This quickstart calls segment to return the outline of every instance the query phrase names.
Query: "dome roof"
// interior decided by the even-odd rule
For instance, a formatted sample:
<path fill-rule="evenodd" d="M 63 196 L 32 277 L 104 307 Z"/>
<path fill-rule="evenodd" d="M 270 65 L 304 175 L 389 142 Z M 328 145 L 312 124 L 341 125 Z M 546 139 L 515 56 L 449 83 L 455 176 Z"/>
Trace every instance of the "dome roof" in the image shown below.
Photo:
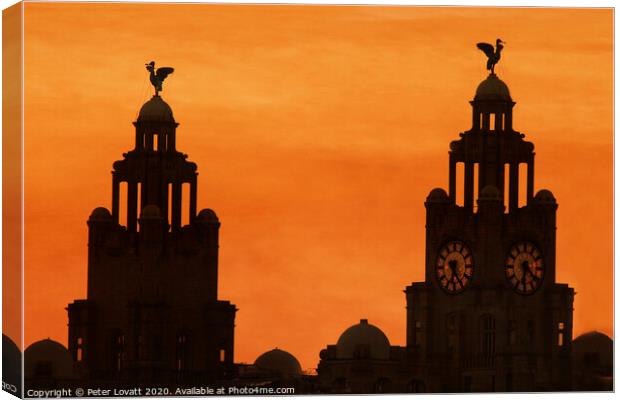
<path fill-rule="evenodd" d="M 211 209 L 204 209 L 199 212 L 198 217 L 199 220 L 210 222 L 208 221 L 218 221 L 218 218 L 215 212 Z"/>
<path fill-rule="evenodd" d="M 512 101 L 509 91 L 508 86 L 494 74 L 490 74 L 485 80 L 480 83 L 476 91 L 474 100 L 495 100 Z"/>
<path fill-rule="evenodd" d="M 175 122 L 173 115 L 172 110 L 168 104 L 159 96 L 154 96 L 143 105 L 139 113 L 137 120 L 141 122 Z"/>
<path fill-rule="evenodd" d="M 112 218 L 111 214 L 107 208 L 103 207 L 96 207 L 92 212 L 89 218 L 91 220 L 108 220 Z"/>
<path fill-rule="evenodd" d="M 32 344 L 24 351 L 24 373 L 26 378 L 35 377 L 42 374 L 56 378 L 65 378 L 73 376 L 73 360 L 68 350 L 61 344 L 55 341 L 49 339 L 45 339 Z"/>
<path fill-rule="evenodd" d="M 143 218 L 161 218 L 160 208 L 156 205 L 151 204 L 146 206 L 143 209 L 140 217 Z"/>
<path fill-rule="evenodd" d="M 601 367 L 611 367 L 613 364 L 613 340 L 605 334 L 596 331 L 592 331 L 581 335 L 574 339 L 572 343 L 572 352 L 573 360 L 578 363 L 590 362 L 590 363 L 594 362 Z"/>
<path fill-rule="evenodd" d="M 609 375 L 613 372 L 614 358 L 614 341 L 608 336 L 600 332 L 592 331 L 579 336 L 574 339 L 572 345 L 572 352 L 571 356 L 576 367 L 582 371 L 588 371 L 602 375 Z"/>
<path fill-rule="evenodd" d="M 446 202 L 449 200 L 448 195 L 444 189 L 440 188 L 433 188 L 427 197 L 427 202 Z"/>
<path fill-rule="evenodd" d="M 3 380 L 20 388 L 21 378 L 21 352 L 15 343 L 7 336 L 3 334 L 2 337 L 2 370 Z"/>
<path fill-rule="evenodd" d="M 556 202 L 555 198 L 551 191 L 545 189 L 541 189 L 543 190 L 538 191 L 534 197 L 534 200 L 540 203 L 555 204 Z"/>
<path fill-rule="evenodd" d="M 274 372 L 284 376 L 296 376 L 301 375 L 302 370 L 299 362 L 293 355 L 288 352 L 276 348 L 266 352 L 261 355 L 255 360 L 254 365 L 259 369 L 268 372 Z"/>
<path fill-rule="evenodd" d="M 390 351 L 390 342 L 384 333 L 377 327 L 368 323 L 367 319 L 362 319 L 359 324 L 352 326 L 343 332 L 337 343 L 337 358 L 344 359 L 359 358 L 360 351 L 367 352 L 366 357 L 373 359 L 388 359 Z"/>

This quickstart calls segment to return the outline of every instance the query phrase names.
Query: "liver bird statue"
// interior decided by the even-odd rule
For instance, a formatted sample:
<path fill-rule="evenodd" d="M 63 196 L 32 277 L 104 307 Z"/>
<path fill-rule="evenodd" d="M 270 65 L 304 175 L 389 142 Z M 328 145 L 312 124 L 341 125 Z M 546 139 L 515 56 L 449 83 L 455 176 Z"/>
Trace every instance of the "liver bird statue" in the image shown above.
<path fill-rule="evenodd" d="M 155 72 L 155 62 L 151 61 L 149 64 L 145 64 L 147 69 L 150 73 L 150 81 L 155 89 L 155 96 L 158 96 L 158 94 L 162 89 L 162 85 L 165 78 L 175 70 L 170 67 L 164 67 L 158 68 Z"/>
<path fill-rule="evenodd" d="M 499 62 L 501 56 L 501 52 L 504 46 L 505 42 L 498 38 L 496 41 L 495 49 L 492 44 L 486 43 L 477 43 L 477 47 L 484 52 L 488 59 L 486 68 L 491 71 L 491 74 L 494 74 L 494 69 L 495 65 Z"/>

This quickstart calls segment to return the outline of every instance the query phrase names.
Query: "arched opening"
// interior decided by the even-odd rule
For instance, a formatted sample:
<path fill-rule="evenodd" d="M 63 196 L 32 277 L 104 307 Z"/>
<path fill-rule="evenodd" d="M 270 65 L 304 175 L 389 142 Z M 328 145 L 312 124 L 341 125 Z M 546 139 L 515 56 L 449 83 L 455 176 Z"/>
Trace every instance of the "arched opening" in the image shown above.
<path fill-rule="evenodd" d="M 504 176 L 503 198 L 504 208 L 505 210 L 509 210 L 510 187 L 510 166 L 507 162 L 504 166 L 503 176 Z"/>
<path fill-rule="evenodd" d="M 137 185 L 137 192 L 136 190 L 137 196 L 137 200 L 136 204 L 137 210 L 137 215 L 140 217 L 145 204 L 143 204 L 143 199 L 147 198 L 146 197 L 144 193 L 143 194 L 144 187 L 141 182 L 138 182 Z"/>
<path fill-rule="evenodd" d="M 528 173 L 527 169 L 528 167 L 526 163 L 519 163 L 518 166 L 518 180 L 519 184 L 518 191 L 518 207 L 524 207 L 527 203 L 527 191 Z"/>
<path fill-rule="evenodd" d="M 473 207 L 475 211 L 477 208 L 477 201 L 479 197 L 479 189 L 480 181 L 479 183 L 480 178 L 479 173 L 480 167 L 480 163 L 474 163 L 473 168 Z"/>
<path fill-rule="evenodd" d="M 462 162 L 457 162 L 455 170 L 455 183 L 456 181 L 455 190 L 455 199 L 456 205 L 460 206 L 464 206 L 464 187 L 465 189 L 464 174 L 465 164 Z"/>
<path fill-rule="evenodd" d="M 76 361 L 83 361 L 83 351 L 84 353 L 83 344 L 83 339 L 82 337 L 78 337 L 76 341 Z"/>
<path fill-rule="evenodd" d="M 119 222 L 122 226 L 123 222 L 127 227 L 128 214 L 127 216 L 128 194 L 128 182 L 120 182 L 119 187 L 119 203 L 118 201 L 119 207 Z"/>
<path fill-rule="evenodd" d="M 184 226 L 190 223 L 190 183 L 182 183 L 181 206 L 181 225 Z"/>
<path fill-rule="evenodd" d="M 171 226 L 172 223 L 173 207 L 173 184 L 168 182 L 167 187 L 167 218 L 168 222 Z"/>
<path fill-rule="evenodd" d="M 564 346 L 565 342 L 564 335 L 565 337 L 565 326 L 564 322 L 559 322 L 558 325 L 558 340 L 557 345 L 560 347 Z"/>

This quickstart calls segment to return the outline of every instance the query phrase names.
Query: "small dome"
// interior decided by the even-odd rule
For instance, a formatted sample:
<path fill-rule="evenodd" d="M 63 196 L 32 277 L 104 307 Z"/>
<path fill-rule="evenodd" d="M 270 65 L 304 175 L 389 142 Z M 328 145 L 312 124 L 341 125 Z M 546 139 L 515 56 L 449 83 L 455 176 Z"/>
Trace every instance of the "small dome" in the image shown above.
<path fill-rule="evenodd" d="M 107 208 L 103 207 L 96 207 L 92 212 L 89 218 L 91 220 L 96 220 L 100 221 L 105 220 L 109 220 L 112 218 L 111 214 Z"/>
<path fill-rule="evenodd" d="M 555 198 L 551 191 L 545 189 L 541 189 L 543 190 L 538 191 L 535 196 L 534 199 L 536 202 L 548 204 L 555 204 L 556 202 Z"/>
<path fill-rule="evenodd" d="M 172 110 L 168 104 L 159 96 L 154 96 L 143 105 L 139 113 L 137 120 L 141 122 L 175 122 L 173 115 Z"/>
<path fill-rule="evenodd" d="M 491 185 L 486 185 L 482 190 L 480 194 L 480 199 L 485 200 L 498 200 L 500 199 L 500 195 L 499 191 L 495 186 Z"/>
<path fill-rule="evenodd" d="M 605 334 L 596 331 L 592 331 L 581 335 L 574 339 L 572 343 L 572 357 L 574 362 L 583 366 L 598 369 L 602 372 L 606 370 L 611 370 L 613 366 L 613 340 Z"/>
<path fill-rule="evenodd" d="M 440 188 L 434 188 L 429 194 L 427 197 L 427 202 L 435 202 L 439 203 L 446 202 L 449 200 L 448 196 L 444 189 Z"/>
<path fill-rule="evenodd" d="M 49 339 L 45 339 L 32 344 L 24 351 L 24 372 L 26 379 L 41 376 L 56 378 L 69 378 L 73 376 L 73 360 L 68 350 L 61 344 L 55 341 Z"/>
<path fill-rule="evenodd" d="M 495 100 L 512 101 L 509 91 L 508 86 L 494 74 L 490 74 L 485 80 L 480 83 L 476 91 L 476 94 L 474 100 Z"/>
<path fill-rule="evenodd" d="M 17 388 L 17 392 L 10 392 L 16 395 L 20 392 L 21 382 L 21 369 L 22 365 L 21 358 L 21 352 L 15 343 L 7 336 L 3 334 L 2 337 L 2 370 L 3 380 L 9 384 L 13 385 Z"/>
<path fill-rule="evenodd" d="M 255 360 L 254 364 L 257 368 L 266 372 L 274 372 L 284 376 L 299 376 L 302 372 L 300 364 L 294 356 L 288 352 L 276 348 L 266 352 L 261 355 Z"/>
<path fill-rule="evenodd" d="M 389 359 L 390 349 L 390 342 L 384 333 L 377 327 L 368 323 L 367 319 L 362 319 L 359 324 L 353 326 L 344 331 L 338 340 L 337 345 L 337 357 L 341 359 L 366 358 L 375 359 Z"/>
<path fill-rule="evenodd" d="M 211 209 L 204 209 L 200 211 L 198 215 L 198 219 L 204 222 L 212 222 L 219 221 L 217 216 L 215 212 Z"/>
<path fill-rule="evenodd" d="M 161 215 L 159 207 L 151 204 L 144 207 L 141 214 L 141 218 L 145 218 L 152 219 L 161 218 Z"/>

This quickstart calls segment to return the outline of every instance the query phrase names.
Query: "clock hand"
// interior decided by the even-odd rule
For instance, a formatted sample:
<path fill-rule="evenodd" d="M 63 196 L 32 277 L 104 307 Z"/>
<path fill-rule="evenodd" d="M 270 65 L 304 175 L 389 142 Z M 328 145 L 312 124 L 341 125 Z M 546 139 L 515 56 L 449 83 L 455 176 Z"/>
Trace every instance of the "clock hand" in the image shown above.
<path fill-rule="evenodd" d="M 539 281 L 540 279 L 532 270 L 529 265 L 529 263 L 528 261 L 524 261 L 523 264 L 529 273 L 533 280 Z"/>
<path fill-rule="evenodd" d="M 462 281 L 459 277 L 458 274 L 455 274 L 455 276 L 457 280 L 461 287 L 462 289 L 464 286 L 464 285 Z"/>
<path fill-rule="evenodd" d="M 449 266 L 452 271 L 453 277 L 457 280 L 461 287 L 464 287 L 462 280 L 459 277 L 457 271 L 457 264 L 455 260 L 451 260 L 448 264 Z"/>
<path fill-rule="evenodd" d="M 524 261 L 521 265 L 522 276 L 521 277 L 521 283 L 523 287 L 524 291 L 525 290 L 526 278 L 527 273 L 527 269 L 529 269 L 527 265 L 527 261 Z"/>

